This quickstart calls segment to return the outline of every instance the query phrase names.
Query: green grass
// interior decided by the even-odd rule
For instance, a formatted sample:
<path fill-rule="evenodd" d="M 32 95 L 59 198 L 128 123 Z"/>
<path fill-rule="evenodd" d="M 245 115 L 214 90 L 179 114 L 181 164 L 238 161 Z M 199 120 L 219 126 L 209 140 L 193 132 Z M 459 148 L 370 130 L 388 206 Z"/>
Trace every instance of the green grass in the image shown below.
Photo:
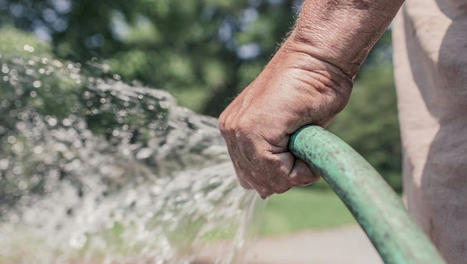
<path fill-rule="evenodd" d="M 337 227 L 356 223 L 352 216 L 345 206 L 335 194 L 331 190 L 321 189 L 313 189 L 297 188 L 291 190 L 284 194 L 280 195 L 275 195 L 270 198 L 266 207 L 263 220 L 260 224 L 259 230 L 261 235 L 273 235 L 299 231 L 306 229 L 324 229 Z"/>

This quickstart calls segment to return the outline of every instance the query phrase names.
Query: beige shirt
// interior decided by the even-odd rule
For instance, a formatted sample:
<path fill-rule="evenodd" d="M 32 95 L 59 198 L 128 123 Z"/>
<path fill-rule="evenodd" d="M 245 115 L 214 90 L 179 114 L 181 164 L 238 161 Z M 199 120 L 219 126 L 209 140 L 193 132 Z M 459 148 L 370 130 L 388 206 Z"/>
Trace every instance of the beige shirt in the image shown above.
<path fill-rule="evenodd" d="M 403 148 L 403 171 L 405 199 L 410 212 L 436 245 L 449 264 L 467 264 L 467 0 L 407 0 L 395 20 L 393 28 L 395 77 L 397 89 Z"/>

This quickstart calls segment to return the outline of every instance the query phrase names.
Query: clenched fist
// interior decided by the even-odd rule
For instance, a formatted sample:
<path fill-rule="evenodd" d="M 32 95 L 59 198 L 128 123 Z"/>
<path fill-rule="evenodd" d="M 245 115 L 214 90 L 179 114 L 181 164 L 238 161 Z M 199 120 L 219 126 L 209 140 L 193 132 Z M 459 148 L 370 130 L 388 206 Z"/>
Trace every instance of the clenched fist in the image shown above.
<path fill-rule="evenodd" d="M 326 126 L 331 120 L 346 104 L 350 95 L 352 87 L 351 77 L 339 68 L 316 57 L 301 43 L 290 38 L 281 47 L 257 78 L 224 110 L 219 119 L 219 127 L 225 140 L 240 183 L 243 187 L 257 190 L 263 199 L 274 193 L 282 193 L 294 186 L 304 186 L 315 182 L 319 177 L 309 166 L 302 161 L 295 158 L 288 149 L 289 136 L 304 125 L 311 124 Z"/>

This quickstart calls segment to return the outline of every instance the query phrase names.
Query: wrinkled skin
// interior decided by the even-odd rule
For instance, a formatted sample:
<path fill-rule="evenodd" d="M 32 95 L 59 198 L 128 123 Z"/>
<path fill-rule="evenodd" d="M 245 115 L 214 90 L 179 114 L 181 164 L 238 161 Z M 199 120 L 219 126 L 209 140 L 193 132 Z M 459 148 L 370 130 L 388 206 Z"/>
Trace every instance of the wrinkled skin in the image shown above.
<path fill-rule="evenodd" d="M 278 51 L 258 77 L 231 103 L 220 116 L 219 127 L 226 142 L 240 182 L 246 188 L 256 189 L 263 198 L 275 193 L 282 193 L 294 186 L 301 186 L 313 183 L 319 178 L 306 164 L 294 158 L 287 148 L 290 135 L 304 125 L 311 124 L 326 126 L 332 119 L 346 104 L 350 95 L 353 79 L 370 50 L 383 33 L 402 4 L 404 0 L 304 0 L 302 7 L 294 29 Z"/>
<path fill-rule="evenodd" d="M 282 193 L 294 186 L 305 186 L 317 181 L 320 176 L 302 161 L 295 158 L 288 149 L 289 136 L 304 125 L 311 124 L 326 126 L 337 113 L 343 109 L 349 98 L 352 86 L 351 78 L 336 67 L 326 62 L 316 58 L 303 47 L 304 43 L 298 43 L 289 38 L 281 47 L 269 63 L 254 81 L 224 110 L 219 119 L 219 127 L 225 140 L 240 183 L 243 187 L 256 190 L 263 199 L 274 193 Z"/>

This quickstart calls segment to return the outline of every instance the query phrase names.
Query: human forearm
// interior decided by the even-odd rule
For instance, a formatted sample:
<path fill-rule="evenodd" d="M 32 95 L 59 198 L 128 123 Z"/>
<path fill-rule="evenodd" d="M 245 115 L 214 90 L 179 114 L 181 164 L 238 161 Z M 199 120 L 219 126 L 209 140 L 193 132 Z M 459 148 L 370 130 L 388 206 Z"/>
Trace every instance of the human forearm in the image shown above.
<path fill-rule="evenodd" d="M 306 0 L 299 18 L 293 31 L 260 74 L 224 111 L 219 118 L 219 126 L 226 143 L 240 182 L 245 188 L 255 188 L 263 198 L 275 193 L 283 193 L 293 186 L 301 186 L 309 184 L 317 180 L 317 172 L 302 161 L 296 159 L 288 149 L 289 135 L 301 127 L 308 124 L 327 125 L 338 112 L 346 105 L 352 89 L 352 80 L 372 47 L 385 30 L 404 0 Z"/>
<path fill-rule="evenodd" d="M 347 75 L 352 78 L 357 72 L 369 52 L 375 43 L 386 29 L 402 4 L 404 0 L 306 0 L 303 5 L 299 18 L 294 29 L 285 44 L 288 50 L 295 52 L 300 52 L 325 61 L 339 68 Z"/>

